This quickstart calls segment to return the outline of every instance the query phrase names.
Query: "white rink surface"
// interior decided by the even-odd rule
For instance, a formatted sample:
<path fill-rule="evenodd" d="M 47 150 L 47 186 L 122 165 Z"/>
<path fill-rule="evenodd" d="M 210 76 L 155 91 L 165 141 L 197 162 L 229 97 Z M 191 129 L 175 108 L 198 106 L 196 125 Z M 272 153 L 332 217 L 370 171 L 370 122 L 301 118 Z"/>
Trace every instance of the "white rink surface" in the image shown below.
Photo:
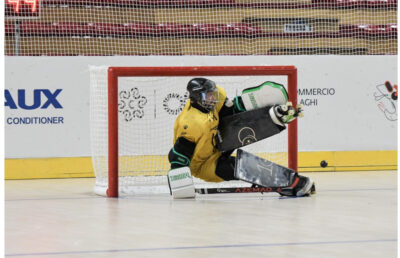
<path fill-rule="evenodd" d="M 5 180 L 5 257 L 217 257 L 386 257 L 397 257 L 397 171 L 371 172 L 303 173 L 315 180 L 317 188 L 317 194 L 311 197 L 297 198 L 281 198 L 276 193 L 263 194 L 239 194 L 204 196 L 191 200 L 172 200 L 168 195 L 128 197 L 114 199 L 93 195 L 94 179 Z"/>

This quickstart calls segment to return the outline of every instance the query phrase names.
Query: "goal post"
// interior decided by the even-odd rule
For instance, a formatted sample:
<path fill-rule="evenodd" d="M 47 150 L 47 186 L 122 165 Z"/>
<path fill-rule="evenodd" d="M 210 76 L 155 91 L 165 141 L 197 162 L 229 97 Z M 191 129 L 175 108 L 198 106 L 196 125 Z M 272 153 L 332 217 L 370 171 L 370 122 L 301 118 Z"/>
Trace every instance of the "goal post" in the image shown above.
<path fill-rule="evenodd" d="M 219 78 L 233 78 L 227 85 L 231 85 L 235 78 L 258 78 L 262 81 L 267 81 L 270 76 L 281 76 L 286 77 L 286 87 L 288 91 L 290 101 L 295 105 L 297 104 L 297 69 L 293 66 L 184 66 L 177 67 L 108 67 L 106 78 L 103 71 L 102 79 L 98 79 L 98 70 L 91 68 L 91 87 L 97 87 L 99 82 L 104 83 L 107 81 L 107 92 L 103 91 L 103 94 L 107 94 L 107 118 L 108 122 L 107 135 L 99 136 L 108 138 L 108 148 L 107 152 L 108 158 L 105 159 L 108 164 L 106 173 L 97 173 L 95 167 L 96 180 L 103 180 L 103 184 L 106 180 L 102 177 L 107 177 L 106 195 L 109 197 L 118 197 L 121 184 L 125 177 L 121 177 L 120 170 L 121 159 L 124 159 L 125 154 L 121 153 L 119 145 L 128 141 L 120 138 L 122 128 L 118 125 L 121 118 L 121 101 L 120 97 L 126 93 L 118 90 L 121 78 L 127 77 L 135 81 L 135 78 L 141 78 L 143 82 L 146 80 L 142 78 L 161 78 L 153 83 L 149 81 L 149 85 L 159 84 L 168 89 L 172 89 L 172 87 L 178 87 L 185 90 L 187 84 L 171 82 L 164 82 L 162 78 L 170 78 L 213 77 L 218 86 L 220 83 Z M 280 141 L 286 141 L 287 154 L 287 166 L 297 171 L 297 119 L 288 125 L 286 139 Z M 166 137 L 172 148 L 173 124 L 174 119 L 167 117 L 168 123 L 158 124 L 150 124 L 148 128 L 151 130 L 158 128 L 159 132 L 168 131 L 169 137 L 150 132 L 146 128 L 142 128 L 143 135 L 138 137 L 143 138 L 145 133 L 154 134 L 150 137 L 159 137 L 155 145 Z M 151 151 L 146 153 L 146 159 L 139 160 L 132 158 L 138 163 L 152 162 L 149 157 L 152 159 L 161 159 L 160 163 L 164 164 L 162 168 L 152 167 L 151 170 L 158 171 L 164 170 L 161 174 L 165 175 L 165 161 L 168 153 L 167 149 L 164 149 L 165 153 L 157 153 L 155 157 Z M 135 97 L 128 103 L 137 105 L 140 96 L 135 89 L 135 93 L 130 94 Z M 154 90 L 154 109 L 157 109 L 158 104 L 156 90 Z M 147 148 L 151 149 L 154 146 L 135 146 L 128 148 L 142 149 Z M 246 88 L 254 86 L 249 82 L 246 81 L 240 86 Z M 98 110 L 92 111 L 92 102 L 91 104 L 91 115 L 98 115 Z M 145 173 L 144 175 L 137 175 L 145 178 L 150 175 Z M 125 134 L 137 135 L 137 133 L 129 132 Z M 157 120 L 157 118 L 155 112 L 153 120 Z M 91 124 L 91 132 L 95 130 Z M 92 140 L 100 135 L 92 136 Z M 130 167 L 137 166 L 130 163 Z M 223 88 L 228 87 L 225 85 L 221 85 Z M 96 96 L 93 101 L 98 101 Z M 135 172 L 131 172 L 133 178 Z M 176 111 L 173 115 L 177 115 Z"/>

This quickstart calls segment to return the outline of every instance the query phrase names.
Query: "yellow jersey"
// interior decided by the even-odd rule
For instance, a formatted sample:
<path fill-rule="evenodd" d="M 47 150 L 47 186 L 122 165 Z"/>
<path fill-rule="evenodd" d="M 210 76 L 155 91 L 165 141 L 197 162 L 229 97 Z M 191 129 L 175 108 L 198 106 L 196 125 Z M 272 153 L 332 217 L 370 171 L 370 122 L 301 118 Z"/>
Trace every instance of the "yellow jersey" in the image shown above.
<path fill-rule="evenodd" d="M 215 171 L 217 160 L 221 156 L 221 152 L 216 149 L 216 142 L 215 135 L 216 137 L 219 121 L 219 112 L 223 106 L 226 98 L 226 93 L 224 89 L 218 86 L 217 86 L 219 97 L 219 101 L 213 111 L 208 113 L 204 113 L 190 105 L 190 100 L 187 101 L 184 108 L 177 118 L 174 125 L 174 136 L 173 145 L 179 137 L 183 137 L 190 141 L 195 143 L 196 145 L 190 165 L 191 172 L 193 176 L 200 178 L 206 181 L 217 182 L 223 181 L 222 179 L 215 175 Z"/>

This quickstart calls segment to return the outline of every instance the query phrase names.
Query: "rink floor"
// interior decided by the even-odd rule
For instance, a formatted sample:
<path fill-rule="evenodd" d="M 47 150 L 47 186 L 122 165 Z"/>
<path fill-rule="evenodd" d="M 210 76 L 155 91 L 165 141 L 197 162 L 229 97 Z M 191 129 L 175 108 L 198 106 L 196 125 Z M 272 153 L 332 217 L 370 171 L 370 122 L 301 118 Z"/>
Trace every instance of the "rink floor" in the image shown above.
<path fill-rule="evenodd" d="M 341 257 L 397 257 L 397 171 L 375 171 L 373 172 L 334 172 L 304 173 L 316 182 L 317 194 L 311 197 L 295 198 L 281 198 L 276 193 L 262 194 L 224 194 L 198 197 L 194 200 L 173 200 L 167 195 L 127 197 L 115 199 L 98 196 L 93 193 L 94 179 L 5 180 L 5 257 L 196 257 Z"/>

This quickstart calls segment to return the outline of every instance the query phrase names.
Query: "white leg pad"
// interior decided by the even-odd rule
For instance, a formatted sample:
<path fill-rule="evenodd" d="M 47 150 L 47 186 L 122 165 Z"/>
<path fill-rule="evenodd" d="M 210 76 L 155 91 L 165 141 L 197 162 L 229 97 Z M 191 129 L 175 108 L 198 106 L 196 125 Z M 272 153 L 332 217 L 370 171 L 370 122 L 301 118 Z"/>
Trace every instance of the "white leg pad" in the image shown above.
<path fill-rule="evenodd" d="M 183 167 L 181 168 L 173 169 L 168 172 L 168 181 L 171 193 L 174 199 L 190 198 L 194 198 L 195 196 L 195 190 L 192 176 L 189 167 Z"/>
<path fill-rule="evenodd" d="M 277 83 L 271 82 L 266 82 L 259 86 L 243 90 L 241 97 L 246 111 L 250 111 L 251 110 L 268 106 L 272 106 L 278 104 L 278 105 L 285 104 L 288 100 L 288 95 L 285 88 L 281 85 Z"/>

